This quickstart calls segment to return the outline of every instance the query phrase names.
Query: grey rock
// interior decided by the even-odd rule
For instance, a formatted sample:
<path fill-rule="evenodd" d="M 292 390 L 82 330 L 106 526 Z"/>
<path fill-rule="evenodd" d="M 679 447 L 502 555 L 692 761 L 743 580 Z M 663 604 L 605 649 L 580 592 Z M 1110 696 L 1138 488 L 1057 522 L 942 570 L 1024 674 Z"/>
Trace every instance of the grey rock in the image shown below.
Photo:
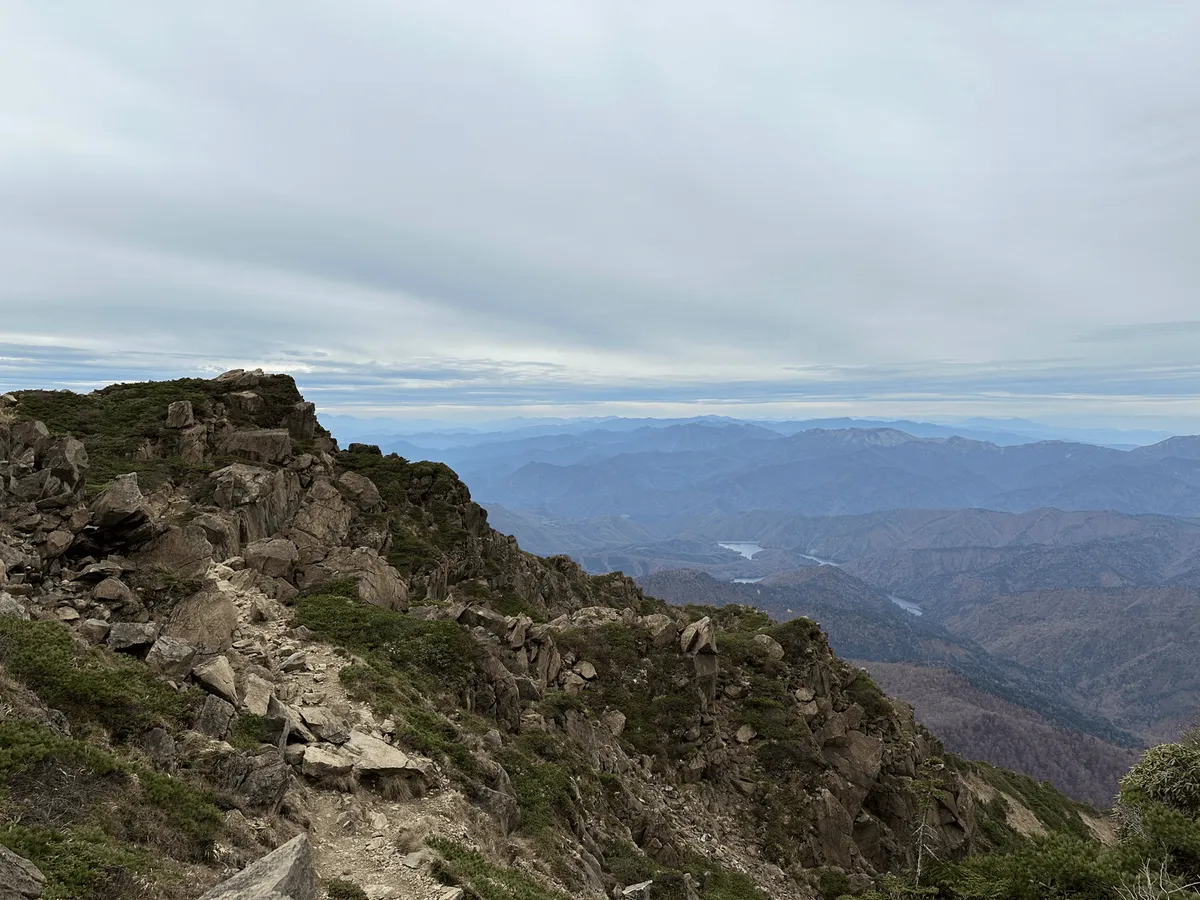
<path fill-rule="evenodd" d="M 354 769 L 361 774 L 378 776 L 397 775 L 416 775 L 423 776 L 431 771 L 431 763 L 427 760 L 411 756 L 379 739 L 354 729 L 344 748 L 354 757 Z"/>
<path fill-rule="evenodd" d="M 273 695 L 270 700 L 266 717 L 268 723 L 272 728 L 272 733 L 279 745 L 283 746 L 290 742 L 297 741 L 308 743 L 315 743 L 315 736 L 305 725 L 299 712 Z"/>
<path fill-rule="evenodd" d="M 111 628 L 109 623 L 101 619 L 90 618 L 81 623 L 78 629 L 80 635 L 91 643 L 96 644 L 104 642 L 108 635 Z"/>
<path fill-rule="evenodd" d="M 157 727 L 150 730 L 143 739 L 143 746 L 159 770 L 168 770 L 173 766 L 176 758 L 177 749 L 175 741 L 165 729 Z"/>
<path fill-rule="evenodd" d="M 120 622 L 111 626 L 107 639 L 108 646 L 114 651 L 128 653 L 139 653 L 154 644 L 158 636 L 159 626 L 155 623 L 142 623 Z"/>
<path fill-rule="evenodd" d="M 74 539 L 74 535 L 70 531 L 56 530 L 49 533 L 43 542 L 42 555 L 45 560 L 55 559 L 61 556 L 71 545 Z"/>
<path fill-rule="evenodd" d="M 108 486 L 91 506 L 92 525 L 101 530 L 130 530 L 140 527 L 150 520 L 151 512 L 140 490 L 136 473 L 131 473 L 119 476 Z"/>
<path fill-rule="evenodd" d="M 293 472 L 282 470 L 272 470 L 238 463 L 214 472 L 214 501 L 219 508 L 229 511 L 236 517 L 241 543 L 250 543 L 275 534 L 299 507 L 301 492 L 298 476 Z"/>
<path fill-rule="evenodd" d="M 261 395 L 255 392 L 250 390 L 230 393 L 226 398 L 227 404 L 232 408 L 251 415 L 255 415 L 265 410 L 265 403 Z"/>
<path fill-rule="evenodd" d="M 242 695 L 243 706 L 249 714 L 266 718 L 274 691 L 274 685 L 257 674 L 249 673 L 244 680 Z"/>
<path fill-rule="evenodd" d="M 244 549 L 243 554 L 248 567 L 271 578 L 290 578 L 295 570 L 299 557 L 299 550 L 293 541 L 280 538 L 273 538 L 254 542 Z"/>
<path fill-rule="evenodd" d="M 30 615 L 27 609 L 11 594 L 0 590 L 0 617 L 17 618 L 25 620 L 30 620 Z"/>
<path fill-rule="evenodd" d="M 309 778 L 320 779 L 335 777 L 344 777 L 351 774 L 354 763 L 354 758 L 332 746 L 313 745 L 305 748 L 302 761 L 300 765 L 302 774 Z"/>
<path fill-rule="evenodd" d="M 228 733 L 235 715 L 235 708 L 232 704 L 213 695 L 208 695 L 194 725 L 194 730 L 200 732 L 218 740 L 223 740 Z"/>
<path fill-rule="evenodd" d="M 317 883 L 310 842 L 307 835 L 302 834 L 249 866 L 240 873 L 202 896 L 199 900 L 318 900 Z"/>
<path fill-rule="evenodd" d="M 174 429 L 180 429 L 189 427 L 195 424 L 195 418 L 192 403 L 186 400 L 171 402 L 168 407 L 166 427 Z"/>
<path fill-rule="evenodd" d="M 300 715 L 306 726 L 318 740 L 338 745 L 346 743 L 350 736 L 350 730 L 344 721 L 322 707 L 301 706 L 299 710 Z"/>
<path fill-rule="evenodd" d="M 297 440 L 309 440 L 313 438 L 316 432 L 317 421 L 315 404 L 307 401 L 300 401 L 293 405 L 287 416 L 286 425 L 291 436 Z"/>
<path fill-rule="evenodd" d="M 191 671 L 197 652 L 196 648 L 177 639 L 164 635 L 155 641 L 146 658 L 146 664 L 154 672 L 170 680 L 183 681 Z"/>
<path fill-rule="evenodd" d="M 91 593 L 91 597 L 94 601 L 107 604 L 113 604 L 119 606 L 136 601 L 136 596 L 132 590 L 120 580 L 114 577 L 108 577 L 95 586 Z"/>
<path fill-rule="evenodd" d="M 214 549 L 208 540 L 205 530 L 197 525 L 192 524 L 182 528 L 173 526 L 153 541 L 138 558 L 141 565 L 150 568 L 158 568 L 169 571 L 179 578 L 199 578 L 204 576 L 213 561 Z"/>
<path fill-rule="evenodd" d="M 223 656 L 218 656 L 198 666 L 193 670 L 192 675 L 205 690 L 232 704 L 236 704 L 238 700 L 236 685 L 236 676 L 228 660 Z"/>
<path fill-rule="evenodd" d="M 172 611 L 164 630 L 167 635 L 197 648 L 201 653 L 222 653 L 230 648 L 239 619 L 238 612 L 229 594 L 212 584 L 207 584 L 205 588 L 181 601 Z"/>
<path fill-rule="evenodd" d="M 706 616 L 690 624 L 685 628 L 680 636 L 680 645 L 683 652 L 688 653 L 717 653 L 716 630 L 710 618 Z"/>
<path fill-rule="evenodd" d="M 287 430 L 277 429 L 250 429 L 231 432 L 222 440 L 221 447 L 223 453 L 253 462 L 269 464 L 278 464 L 286 461 L 292 452 L 292 438 Z"/>
<path fill-rule="evenodd" d="M 307 655 L 304 651 L 298 651 L 288 656 L 280 666 L 280 672 L 289 673 L 308 670 Z"/>
<path fill-rule="evenodd" d="M 369 478 L 354 472 L 345 472 L 338 478 L 338 484 L 346 491 L 359 507 L 370 511 L 382 505 L 382 499 L 376 486 Z"/>
<path fill-rule="evenodd" d="M 42 896 L 46 879 L 38 868 L 30 861 L 14 853 L 6 847 L 0 844 L 0 900 L 36 900 Z"/>
<path fill-rule="evenodd" d="M 784 648 L 775 640 L 768 635 L 762 634 L 753 636 L 752 643 L 755 651 L 761 655 L 771 660 L 777 661 L 782 660 L 785 654 Z"/>

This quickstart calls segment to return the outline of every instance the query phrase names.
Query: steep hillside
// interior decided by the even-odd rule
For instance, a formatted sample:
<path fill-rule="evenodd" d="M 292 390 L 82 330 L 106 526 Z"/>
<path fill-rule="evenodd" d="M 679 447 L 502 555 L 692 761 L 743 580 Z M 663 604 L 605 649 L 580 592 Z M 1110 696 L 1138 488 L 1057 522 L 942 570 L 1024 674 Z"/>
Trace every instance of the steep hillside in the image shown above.
<path fill-rule="evenodd" d="M 816 624 L 803 617 L 779 624 L 748 608 L 673 607 L 648 597 L 623 576 L 590 577 L 566 557 L 536 558 L 496 531 L 451 470 L 354 445 L 340 452 L 288 378 L 235 370 L 217 379 L 116 386 L 88 395 L 28 391 L 0 399 L 0 781 L 0 842 L 11 851 L 0 864 L 44 880 L 44 898 L 195 897 L 230 871 L 278 846 L 236 883 L 285 884 L 294 900 L 317 897 L 312 865 L 328 897 L 505 899 L 634 896 L 699 900 L 828 896 L 867 888 L 880 873 L 909 869 L 929 852 L 946 861 L 1019 840 L 1021 821 L 1086 833 L 1086 813 L 1049 789 L 1014 785 L 1001 803 L 981 782 L 988 770 L 943 762 L 941 745 L 860 669 L 836 658 Z M 211 897 L 245 896 L 221 887 Z"/>
<path fill-rule="evenodd" d="M 1109 806 L 1117 791 L 1118 781 L 1141 756 L 1138 749 L 1118 746 L 1091 735 L 1050 723 L 1045 717 L 975 687 L 968 679 L 948 669 L 904 663 L 861 661 L 863 665 L 888 694 L 913 704 L 917 719 L 940 737 L 950 751 L 971 759 L 979 759 L 1007 769 L 1024 772 L 1100 809 Z"/>
<path fill-rule="evenodd" d="M 940 735 L 934 725 L 951 725 L 945 738 L 953 751 L 1047 779 L 1075 797 L 1102 804 L 1115 793 L 1116 777 L 1128 767 L 1135 739 L 1103 718 L 1082 710 L 1063 686 L 1034 669 L 1019 667 L 925 618 L 907 614 L 882 594 L 838 568 L 822 566 L 777 576 L 758 584 L 730 584 L 695 571 L 665 572 L 640 580 L 643 590 L 674 603 L 750 604 L 783 621 L 803 615 L 819 623 L 838 655 L 891 674 L 891 686 L 903 685 L 892 693 L 916 706 L 918 717 Z M 1005 726 L 985 734 L 970 731 L 974 724 L 989 719 L 1007 719 Z M 1077 753 L 1080 747 L 1090 748 L 1087 754 Z M 965 689 L 952 690 L 952 681 Z M 949 715 L 948 700 L 955 714 Z"/>

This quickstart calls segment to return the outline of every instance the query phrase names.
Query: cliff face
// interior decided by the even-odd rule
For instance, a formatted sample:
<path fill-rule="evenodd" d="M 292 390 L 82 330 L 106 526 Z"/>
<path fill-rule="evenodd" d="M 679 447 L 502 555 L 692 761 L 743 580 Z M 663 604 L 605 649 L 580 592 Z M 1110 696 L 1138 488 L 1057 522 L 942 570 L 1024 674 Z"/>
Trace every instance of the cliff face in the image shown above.
<path fill-rule="evenodd" d="M 358 444 L 340 452 L 288 377 L 236 371 L 212 380 L 117 386 L 89 395 L 28 391 L 0 398 L 0 647 L 3 745 L 0 841 L 44 871 L 47 897 L 118 897 L 135 886 L 147 896 L 196 897 L 220 876 L 282 844 L 286 868 L 314 866 L 320 878 L 358 882 L 373 897 L 603 897 L 611 895 L 688 898 L 807 897 L 914 865 L 920 852 L 952 859 L 986 846 L 1028 815 L 1017 790 L 998 794 L 968 765 L 943 759 L 941 745 L 858 669 L 834 657 L 820 629 L 805 618 L 779 625 L 747 607 L 675 607 L 645 596 L 622 575 L 590 577 L 567 558 L 536 558 L 488 526 L 486 513 L 445 465 L 410 462 Z M 311 877 L 297 876 L 292 896 L 316 896 Z"/>

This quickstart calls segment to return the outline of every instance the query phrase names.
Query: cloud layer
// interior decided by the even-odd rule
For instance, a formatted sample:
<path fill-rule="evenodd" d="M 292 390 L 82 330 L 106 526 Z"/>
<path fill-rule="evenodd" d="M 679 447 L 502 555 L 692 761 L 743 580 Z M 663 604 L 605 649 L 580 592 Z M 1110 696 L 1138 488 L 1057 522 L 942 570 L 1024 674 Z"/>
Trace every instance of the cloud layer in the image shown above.
<path fill-rule="evenodd" d="M 645 407 L 812 404 L 865 413 L 949 412 L 1200 417 L 1197 289 L 1200 285 L 1200 59 L 1194 52 L 1200 6 L 1160 0 L 1139 3 L 776 2 L 390 2 L 213 4 L 0 2 L 6 44 L 0 70 L 0 386 L 79 384 L 254 365 L 290 369 L 327 409 Z"/>

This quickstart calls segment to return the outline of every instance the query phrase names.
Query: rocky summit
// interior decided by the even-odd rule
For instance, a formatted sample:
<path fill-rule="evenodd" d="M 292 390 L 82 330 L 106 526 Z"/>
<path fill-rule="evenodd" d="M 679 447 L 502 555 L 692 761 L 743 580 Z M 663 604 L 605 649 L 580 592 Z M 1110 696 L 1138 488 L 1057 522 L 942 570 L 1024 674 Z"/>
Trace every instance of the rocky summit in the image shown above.
<path fill-rule="evenodd" d="M 89 395 L 29 390 L 0 399 L 0 898 L 395 898 L 740 900 L 830 897 L 898 890 L 896 876 L 920 879 L 982 853 L 1012 852 L 1038 836 L 1066 835 L 1099 853 L 1116 835 L 1100 816 L 1031 779 L 953 757 L 862 670 L 835 657 L 818 625 L 803 617 L 781 624 L 746 606 L 669 605 L 646 595 L 621 574 L 590 577 L 567 557 L 538 558 L 496 531 L 452 470 L 355 444 L 340 450 L 289 377 L 239 369 L 209 380 L 117 385 Z"/>

